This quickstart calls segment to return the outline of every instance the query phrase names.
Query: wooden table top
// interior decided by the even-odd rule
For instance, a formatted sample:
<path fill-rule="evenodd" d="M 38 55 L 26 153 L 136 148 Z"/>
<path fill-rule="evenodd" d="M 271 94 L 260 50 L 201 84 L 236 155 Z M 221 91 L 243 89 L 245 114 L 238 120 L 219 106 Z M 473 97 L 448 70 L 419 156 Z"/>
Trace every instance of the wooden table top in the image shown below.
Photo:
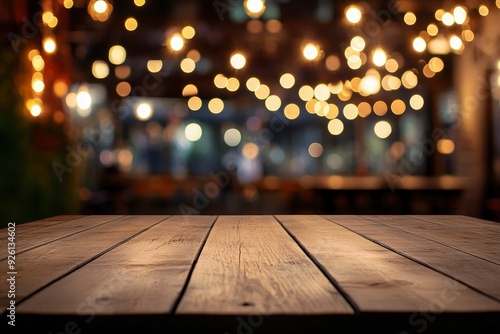
<path fill-rule="evenodd" d="M 34 333 L 108 333 L 124 330 L 140 333 L 162 332 L 175 333 L 387 333 L 500 332 L 500 224 L 462 216 L 115 216 L 59 216 L 15 226 L 15 259 L 8 257 L 8 230 L 1 230 L 2 248 L 0 305 L 4 311 L 12 302 L 8 292 L 14 287 L 4 282 L 14 276 L 16 330 Z M 8 309 L 2 316 L 2 328 L 13 329 L 8 323 Z"/>

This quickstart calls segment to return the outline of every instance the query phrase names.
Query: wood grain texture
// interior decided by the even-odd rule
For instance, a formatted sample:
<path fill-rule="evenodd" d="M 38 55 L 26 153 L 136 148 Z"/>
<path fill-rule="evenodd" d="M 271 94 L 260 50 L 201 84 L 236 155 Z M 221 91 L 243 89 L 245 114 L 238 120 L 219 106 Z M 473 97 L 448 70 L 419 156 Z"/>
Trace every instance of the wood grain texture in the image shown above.
<path fill-rule="evenodd" d="M 42 229 L 37 229 L 29 231 L 20 235 L 16 236 L 16 253 L 19 254 L 25 251 L 56 240 L 100 226 L 123 216 L 115 215 L 103 215 L 101 216 L 88 216 L 74 220 L 62 222 L 52 225 Z M 7 249 L 3 247 L 0 251 L 1 260 L 7 259 Z"/>
<path fill-rule="evenodd" d="M 327 219 L 375 241 L 380 243 L 389 248 L 423 263 L 479 290 L 486 294 L 495 298 L 500 302 L 500 266 L 431 240 L 360 217 L 354 216 L 323 216 Z M 416 218 L 408 217 L 409 223 Z"/>
<path fill-rule="evenodd" d="M 477 233 L 481 233 L 486 234 L 493 236 L 500 237 L 500 223 L 482 220 L 470 217 L 457 215 L 447 216 L 442 216 L 419 215 L 415 216 L 409 216 L 407 217 L 415 218 L 448 227 L 461 230 L 471 230 Z"/>
<path fill-rule="evenodd" d="M 114 220 L 106 224 L 101 224 L 110 218 L 100 217 L 93 217 L 99 226 L 58 240 L 27 251 L 16 256 L 16 298 L 18 302 L 32 293 L 80 266 L 95 257 L 100 255 L 129 237 L 146 229 L 168 217 L 165 216 L 128 216 Z M 4 308 L 8 304 L 7 293 L 7 285 L 3 283 L 0 287 L 0 308 Z M 5 283 L 6 277 L 6 271 L 0 271 L 0 280 Z M 6 259 L 0 262 L 0 268 L 7 268 Z M 85 223 L 90 224 L 91 220 Z"/>
<path fill-rule="evenodd" d="M 215 220 L 216 216 L 194 216 L 187 219 L 177 216 L 166 220 L 75 271 L 25 301 L 18 309 L 19 313 L 96 315 L 109 314 L 165 314 L 170 313 L 184 285 L 197 254 L 212 224 Z"/>
<path fill-rule="evenodd" d="M 500 265 L 500 239 L 494 236 L 470 230 L 457 229 L 452 226 L 439 225 L 431 222 L 420 220 L 409 220 L 404 216 L 378 216 L 361 216 L 379 223 L 405 231 L 454 248 L 481 258 L 495 263 Z"/>
<path fill-rule="evenodd" d="M 57 220 L 57 221 L 61 220 L 64 221 L 68 221 L 78 219 L 86 216 L 84 215 L 59 215 L 55 216 L 49 217 L 42 219 L 48 221 L 53 220 Z"/>
<path fill-rule="evenodd" d="M 362 237 L 332 222 L 317 216 L 277 216 L 277 218 L 337 281 L 340 287 L 346 291 L 354 300 L 362 312 L 411 312 L 417 310 L 424 312 L 471 312 L 500 311 L 500 303 L 493 300 L 449 278 Z"/>
<path fill-rule="evenodd" d="M 177 310 L 177 314 L 297 314 L 352 314 L 353 310 L 350 306 L 322 273 L 287 234 L 272 216 L 220 216 L 216 222 L 209 236 L 194 270 L 186 291 Z"/>
<path fill-rule="evenodd" d="M 84 217 L 84 215 L 73 215 L 69 216 L 58 216 L 42 219 L 35 221 L 27 223 L 17 224 L 15 228 L 16 236 L 24 233 L 44 228 L 64 222 L 78 219 Z M 0 229 L 0 239 L 7 238 L 7 228 L 3 228 L 5 229 Z"/>

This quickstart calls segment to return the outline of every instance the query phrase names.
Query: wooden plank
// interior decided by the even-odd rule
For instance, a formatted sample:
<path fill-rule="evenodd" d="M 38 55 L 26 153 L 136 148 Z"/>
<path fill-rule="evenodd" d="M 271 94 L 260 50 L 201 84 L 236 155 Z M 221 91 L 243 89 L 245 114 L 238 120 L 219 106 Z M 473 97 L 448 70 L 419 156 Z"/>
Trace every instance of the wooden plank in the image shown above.
<path fill-rule="evenodd" d="M 27 251 L 16 256 L 16 302 L 20 301 L 39 289 L 56 280 L 90 260 L 109 250 L 128 238 L 148 228 L 166 218 L 165 216 L 127 216 L 82 232 L 72 235 Z M 0 308 L 7 306 L 7 285 L 3 283 L 0 287 Z M 6 277 L 6 271 L 0 271 L 0 280 L 5 283 Z M 3 259 L 0 263 L 0 268 L 7 268 L 7 261 Z M 102 222 L 104 217 L 95 217 L 97 221 Z M 88 216 L 87 223 L 91 223 Z"/>
<path fill-rule="evenodd" d="M 176 216 L 164 221 L 75 271 L 31 297 L 19 306 L 18 313 L 45 314 L 93 314 L 97 315 L 108 314 L 167 314 L 171 311 L 185 283 L 196 256 L 216 217 L 212 216 L 194 216 L 187 218 Z M 92 305 L 100 305 L 94 310 Z"/>
<path fill-rule="evenodd" d="M 342 296 L 315 265 L 289 236 L 272 216 L 221 216 L 214 225 L 194 270 L 186 291 L 175 314 L 215 314 L 219 315 L 244 314 L 352 314 L 353 310 Z"/>
<path fill-rule="evenodd" d="M 345 227 L 361 235 L 384 245 L 384 246 L 427 265 L 494 298 L 500 302 L 500 266 L 447 246 L 425 238 L 372 221 L 356 216 L 325 216 L 325 218 L 337 224 Z"/>
<path fill-rule="evenodd" d="M 437 311 L 452 312 L 475 312 L 500 311 L 500 303 L 493 300 L 451 279 L 360 236 L 332 222 L 317 216 L 277 216 L 277 218 L 332 276 L 338 283 L 357 304 L 361 312 L 433 312 Z"/>
<path fill-rule="evenodd" d="M 470 217 L 464 216 L 438 216 L 420 215 L 415 216 L 409 216 L 407 217 L 415 218 L 444 226 L 451 227 L 459 229 L 472 230 L 477 233 L 481 233 L 486 234 L 493 236 L 500 237 L 500 223 L 491 222 Z"/>
<path fill-rule="evenodd" d="M 55 216 L 49 217 L 42 219 L 45 220 L 55 220 L 60 221 L 58 220 L 68 221 L 78 219 L 86 216 L 84 215 L 59 215 Z"/>
<path fill-rule="evenodd" d="M 16 224 L 16 236 L 24 233 L 44 228 L 64 222 L 78 219 L 86 216 L 82 215 L 75 215 L 71 216 L 58 216 L 39 220 L 20 224 Z M 0 239 L 7 238 L 7 228 L 5 228 L 0 230 Z"/>
<path fill-rule="evenodd" d="M 495 237 L 472 231 L 457 230 L 452 226 L 437 225 L 430 222 L 420 220 L 410 219 L 404 216 L 360 216 L 380 223 L 389 226 L 426 238 L 473 255 L 478 257 L 495 263 L 500 265 L 500 240 Z"/>
<path fill-rule="evenodd" d="M 94 216 L 89 216 L 74 220 L 60 223 L 38 230 L 29 231 L 18 236 L 16 236 L 16 253 L 19 254 L 23 252 L 68 236 L 88 230 L 110 222 L 124 216 L 114 215 L 98 215 Z M 0 251 L 1 260 L 7 259 L 7 249 L 3 247 Z"/>

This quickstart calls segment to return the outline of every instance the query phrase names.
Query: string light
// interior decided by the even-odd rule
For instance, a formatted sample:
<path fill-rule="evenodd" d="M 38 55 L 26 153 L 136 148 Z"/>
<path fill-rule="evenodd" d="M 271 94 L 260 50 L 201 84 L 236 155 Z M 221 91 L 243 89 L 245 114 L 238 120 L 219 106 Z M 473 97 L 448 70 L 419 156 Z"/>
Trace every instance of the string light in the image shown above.
<path fill-rule="evenodd" d="M 246 62 L 246 60 L 245 56 L 241 53 L 235 53 L 231 56 L 230 61 L 230 63 L 233 68 L 237 69 L 241 69 L 245 66 Z"/>
<path fill-rule="evenodd" d="M 56 48 L 57 46 L 55 41 L 52 37 L 48 37 L 43 40 L 43 47 L 46 52 L 50 54 L 54 53 L 56 50 Z"/>
<path fill-rule="evenodd" d="M 346 10 L 345 14 L 348 21 L 354 24 L 358 23 L 361 20 L 362 14 L 360 10 L 357 6 L 349 6 Z"/>
<path fill-rule="evenodd" d="M 172 51 L 179 51 L 183 49 L 184 45 L 184 40 L 182 36 L 178 34 L 175 34 L 170 38 L 169 45 Z"/>
<path fill-rule="evenodd" d="M 312 61 L 318 58 L 320 50 L 318 45 L 313 43 L 308 43 L 304 46 L 303 51 L 303 55 L 307 60 Z"/>

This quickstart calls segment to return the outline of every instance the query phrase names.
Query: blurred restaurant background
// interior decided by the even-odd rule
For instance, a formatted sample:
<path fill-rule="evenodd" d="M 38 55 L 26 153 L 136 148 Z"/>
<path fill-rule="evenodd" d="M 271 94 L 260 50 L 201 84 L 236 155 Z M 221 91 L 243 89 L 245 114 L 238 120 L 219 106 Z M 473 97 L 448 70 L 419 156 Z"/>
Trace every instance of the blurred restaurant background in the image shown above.
<path fill-rule="evenodd" d="M 23 222 L 61 214 L 461 214 L 500 221 L 500 0 L 433 1 L 255 0 L 171 1 L 151 0 L 1 0 L 0 5 L 0 28 L 4 37 L 0 57 L 0 180 L 2 225 L 9 221 Z"/>

